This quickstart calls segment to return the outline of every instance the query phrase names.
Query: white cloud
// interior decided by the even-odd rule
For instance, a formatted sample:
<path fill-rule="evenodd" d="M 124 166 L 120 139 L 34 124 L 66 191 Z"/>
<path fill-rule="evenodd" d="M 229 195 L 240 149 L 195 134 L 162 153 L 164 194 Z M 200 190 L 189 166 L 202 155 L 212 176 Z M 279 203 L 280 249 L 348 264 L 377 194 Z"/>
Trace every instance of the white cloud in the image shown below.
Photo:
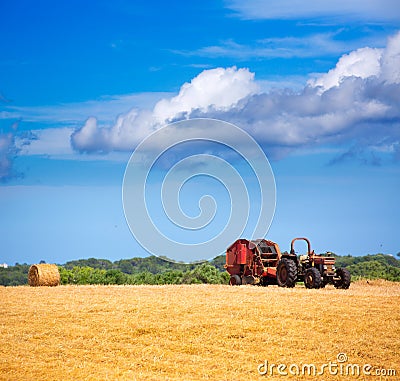
<path fill-rule="evenodd" d="M 395 35 L 389 38 L 388 42 L 387 47 L 384 51 L 381 59 L 382 71 L 382 78 L 388 83 L 393 83 L 397 84 L 400 83 L 400 32 Z"/>
<path fill-rule="evenodd" d="M 381 71 L 381 61 L 383 50 L 381 49 L 374 49 L 366 47 L 359 49 L 348 54 L 343 55 L 339 60 L 334 69 L 332 69 L 327 73 L 314 80 L 310 80 L 309 84 L 315 87 L 320 86 L 323 91 L 325 91 L 335 86 L 338 86 L 345 78 L 355 76 L 353 77 L 366 78 L 373 76 L 379 76 Z"/>
<path fill-rule="evenodd" d="M 225 69 L 219 68 L 203 71 L 189 83 L 185 83 L 181 88 L 179 94 L 171 99 L 164 99 L 157 103 L 153 111 L 154 116 L 156 120 L 162 123 L 173 120 L 177 115 L 189 113 L 196 109 L 206 113 L 209 109 L 226 110 L 236 105 L 238 101 L 258 91 L 258 87 L 254 80 L 254 74 L 245 69 L 238 69 L 235 67 Z"/>
<path fill-rule="evenodd" d="M 298 148 L 310 147 L 314 148 L 331 143 L 357 146 L 356 152 L 342 157 L 353 158 L 366 150 L 377 152 L 393 152 L 393 158 L 399 156 L 400 138 L 400 81 L 399 68 L 400 32 L 389 39 L 386 47 L 382 49 L 362 48 L 341 56 L 335 68 L 311 81 L 300 90 L 276 89 L 262 92 L 252 73 L 248 69 L 220 68 L 204 71 L 190 82 L 183 84 L 177 96 L 159 101 L 152 110 L 133 110 L 119 117 L 112 127 L 100 126 L 95 118 L 89 118 L 84 126 L 73 133 L 71 139 L 73 146 L 76 150 L 88 152 L 106 152 L 118 150 L 132 150 L 141 140 L 166 123 L 177 120 L 200 117 L 211 117 L 231 122 L 248 131 L 263 145 L 270 156 L 279 157 Z M 376 163 L 376 157 L 372 161 Z"/>
<path fill-rule="evenodd" d="M 339 60 L 335 68 L 331 69 L 328 73 L 322 75 L 315 79 L 309 81 L 309 84 L 314 87 L 321 87 L 322 92 L 339 85 L 342 81 L 350 77 L 355 77 L 364 79 L 372 77 L 378 78 L 388 84 L 393 84 L 400 83 L 400 32 L 388 39 L 387 45 L 385 49 L 376 49 L 367 47 L 359 49 L 348 54 L 343 55 Z"/>
<path fill-rule="evenodd" d="M 125 115 L 120 115 L 114 125 L 110 128 L 99 127 L 96 118 L 89 118 L 83 127 L 76 131 L 71 138 L 73 146 L 77 150 L 89 152 L 93 151 L 130 150 L 145 137 L 163 125 L 177 119 L 187 118 L 194 111 L 205 113 L 212 111 L 226 111 L 236 106 L 240 100 L 257 92 L 258 87 L 254 80 L 254 74 L 245 69 L 239 69 L 232 67 L 227 69 L 219 68 L 203 71 L 189 83 L 183 84 L 178 94 L 170 99 L 162 99 L 154 106 L 153 111 L 133 109 Z"/>
<path fill-rule="evenodd" d="M 226 40 L 217 45 L 207 46 L 191 51 L 180 51 L 174 50 L 173 52 L 177 54 L 189 56 L 196 56 L 212 58 L 228 57 L 243 61 L 256 58 L 275 58 L 310 57 L 340 54 L 350 49 L 360 41 L 353 40 L 352 42 L 335 39 L 335 37 L 338 33 L 331 33 L 321 33 L 299 37 L 269 38 L 258 40 L 250 44 L 242 44 L 232 40 Z"/>
<path fill-rule="evenodd" d="M 27 133 L 18 134 L 14 135 L 14 142 L 11 146 L 12 151 L 19 156 L 44 156 L 48 158 L 61 160 L 92 161 L 106 161 L 121 162 L 126 163 L 129 159 L 131 152 L 111 152 L 105 155 L 100 152 L 96 154 L 91 153 L 90 155 L 82 154 L 73 150 L 70 140 L 71 135 L 76 129 L 69 127 L 49 128 L 38 130 L 32 130 Z M 0 136 L 0 158 L 2 155 L 2 136 Z M 12 164 L 12 157 L 9 164 Z M 94 119 L 93 117 L 88 120 Z"/>
<path fill-rule="evenodd" d="M 75 129 L 66 127 L 64 128 L 51 128 L 39 130 L 32 130 L 31 132 L 35 139 L 30 139 L 28 144 L 26 144 L 26 139 L 23 137 L 16 136 L 15 143 L 19 150 L 19 155 L 47 155 L 51 156 L 60 155 L 72 155 L 74 152 L 71 147 L 70 142 L 70 137 L 74 130 Z"/>
<path fill-rule="evenodd" d="M 82 155 L 77 155 L 71 146 L 70 139 L 71 135 L 88 117 L 93 116 L 89 121 L 94 120 L 96 126 L 113 123 L 121 118 L 117 116 L 132 109 L 128 114 L 138 112 L 132 108 L 143 109 L 150 108 L 162 98 L 171 94 L 167 92 L 156 92 L 152 93 L 141 93 L 121 95 L 104 96 L 96 100 L 92 100 L 76 103 L 70 103 L 42 106 L 14 106 L 8 101 L 0 112 L 0 119 L 13 121 L 17 120 L 27 122 L 39 123 L 45 128 L 32 130 L 29 134 L 14 131 L 12 135 L 12 146 L 15 154 L 22 155 L 47 155 L 53 157 L 86 160 Z M 1 160 L 0 178 L 7 175 L 11 169 L 14 155 L 6 154 L 5 148 L 0 152 Z M 10 141 L 7 135 L 2 134 L 2 146 Z M 109 142 L 97 140 L 98 146 L 104 144 L 108 146 Z M 117 156 L 115 160 L 121 160 Z"/>
<path fill-rule="evenodd" d="M 270 0 L 266 2 L 263 0 L 249 0 L 245 1 L 237 0 L 230 0 L 226 2 L 226 7 L 236 12 L 238 16 L 244 19 L 317 19 L 330 19 L 339 20 L 342 22 L 351 21 L 374 22 L 384 21 L 389 22 L 400 20 L 399 2 L 396 0 L 335 0 L 313 1 L 295 0 Z"/>

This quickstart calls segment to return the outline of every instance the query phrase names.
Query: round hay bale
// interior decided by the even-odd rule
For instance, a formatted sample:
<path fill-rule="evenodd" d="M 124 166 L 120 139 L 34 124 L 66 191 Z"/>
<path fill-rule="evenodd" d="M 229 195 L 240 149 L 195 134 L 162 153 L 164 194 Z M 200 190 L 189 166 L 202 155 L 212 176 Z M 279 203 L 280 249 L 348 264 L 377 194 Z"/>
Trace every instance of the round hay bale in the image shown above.
<path fill-rule="evenodd" d="M 60 274 L 57 265 L 53 264 L 35 264 L 30 267 L 28 274 L 28 284 L 31 286 L 58 286 L 60 283 Z"/>

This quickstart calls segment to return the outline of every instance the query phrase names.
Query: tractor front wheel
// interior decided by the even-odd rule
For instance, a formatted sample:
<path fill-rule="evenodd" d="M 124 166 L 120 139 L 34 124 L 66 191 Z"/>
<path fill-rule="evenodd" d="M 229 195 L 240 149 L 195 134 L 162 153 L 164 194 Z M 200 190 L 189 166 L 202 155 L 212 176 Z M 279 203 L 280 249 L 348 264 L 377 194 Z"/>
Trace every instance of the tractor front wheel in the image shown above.
<path fill-rule="evenodd" d="M 318 269 L 311 267 L 313 268 L 310 268 L 305 271 L 304 280 L 305 287 L 309 289 L 314 288 L 318 289 L 318 288 L 322 287 L 322 280 L 321 275 Z"/>
<path fill-rule="evenodd" d="M 290 288 L 294 287 L 296 282 L 297 274 L 296 264 L 291 260 L 286 258 L 282 258 L 279 262 L 277 268 L 276 275 L 277 273 L 277 284 L 281 287 L 286 287 Z"/>
<path fill-rule="evenodd" d="M 242 284 L 242 281 L 240 276 L 235 274 L 236 275 L 232 275 L 230 278 L 229 284 L 232 286 L 238 286 Z"/>
<path fill-rule="evenodd" d="M 346 269 L 342 268 L 338 268 L 336 271 L 334 282 L 334 286 L 339 289 L 347 289 L 350 287 L 351 277 L 350 272 Z"/>

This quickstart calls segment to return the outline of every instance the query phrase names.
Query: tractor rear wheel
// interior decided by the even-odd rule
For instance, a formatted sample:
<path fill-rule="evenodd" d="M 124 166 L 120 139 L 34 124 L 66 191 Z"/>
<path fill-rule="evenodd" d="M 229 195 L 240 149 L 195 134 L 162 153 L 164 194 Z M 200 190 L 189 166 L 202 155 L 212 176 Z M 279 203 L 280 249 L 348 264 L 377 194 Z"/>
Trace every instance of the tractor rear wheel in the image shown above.
<path fill-rule="evenodd" d="M 319 289 L 318 288 L 322 287 L 322 280 L 321 275 L 318 269 L 317 269 L 313 267 L 311 268 L 310 268 L 305 271 L 304 280 L 305 287 L 310 289 L 313 288 Z"/>
<path fill-rule="evenodd" d="M 296 281 L 297 277 L 297 273 L 296 264 L 291 260 L 286 258 L 282 258 L 279 262 L 277 268 L 276 275 L 277 273 L 277 284 L 281 287 L 286 287 L 291 288 L 295 286 Z"/>
<path fill-rule="evenodd" d="M 334 281 L 334 286 L 339 289 L 347 289 L 350 287 L 351 277 L 350 272 L 346 269 L 342 268 L 338 268 L 336 271 L 335 278 L 339 278 L 335 280 Z"/>
<path fill-rule="evenodd" d="M 238 286 L 242 284 L 242 281 L 240 276 L 235 274 L 236 275 L 232 275 L 230 279 L 229 284 L 232 286 Z"/>

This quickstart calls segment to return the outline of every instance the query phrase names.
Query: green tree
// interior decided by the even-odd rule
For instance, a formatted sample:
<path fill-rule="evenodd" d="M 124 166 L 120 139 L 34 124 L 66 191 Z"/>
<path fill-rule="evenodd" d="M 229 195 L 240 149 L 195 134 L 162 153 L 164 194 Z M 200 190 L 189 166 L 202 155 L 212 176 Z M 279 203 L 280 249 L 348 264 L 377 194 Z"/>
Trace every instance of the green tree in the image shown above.
<path fill-rule="evenodd" d="M 216 267 L 219 271 L 224 272 L 225 270 L 226 259 L 225 255 L 220 255 L 216 257 L 209 262 L 212 265 Z"/>
<path fill-rule="evenodd" d="M 104 284 L 115 284 L 120 285 L 129 283 L 128 282 L 128 276 L 119 270 L 115 269 L 110 269 L 105 272 L 104 280 Z"/>
<path fill-rule="evenodd" d="M 20 264 L 16 263 L 15 266 L 10 266 L 7 268 L 0 268 L 0 285 L 5 286 L 13 286 L 26 285 L 28 277 L 29 265 L 25 264 Z"/>
<path fill-rule="evenodd" d="M 140 273 L 132 275 L 130 279 L 131 283 L 132 284 L 136 284 L 138 285 L 143 284 L 147 284 L 151 285 L 156 284 L 156 282 L 154 274 L 153 274 L 148 271 L 145 271 Z"/>
<path fill-rule="evenodd" d="M 170 270 L 172 271 L 168 271 L 161 274 L 158 275 L 160 275 L 157 283 L 160 284 L 181 284 L 182 282 L 183 276 L 183 272 L 178 270 Z"/>
<path fill-rule="evenodd" d="M 60 283 L 63 285 L 69 284 L 73 283 L 73 274 L 72 270 L 69 270 L 61 266 L 59 266 L 60 279 Z"/>
<path fill-rule="evenodd" d="M 189 283 L 187 284 L 195 283 L 199 283 L 218 284 L 225 283 L 225 280 L 221 272 L 217 268 L 213 266 L 208 263 L 203 263 L 192 270 L 184 274 L 182 281 L 184 283 Z"/>

